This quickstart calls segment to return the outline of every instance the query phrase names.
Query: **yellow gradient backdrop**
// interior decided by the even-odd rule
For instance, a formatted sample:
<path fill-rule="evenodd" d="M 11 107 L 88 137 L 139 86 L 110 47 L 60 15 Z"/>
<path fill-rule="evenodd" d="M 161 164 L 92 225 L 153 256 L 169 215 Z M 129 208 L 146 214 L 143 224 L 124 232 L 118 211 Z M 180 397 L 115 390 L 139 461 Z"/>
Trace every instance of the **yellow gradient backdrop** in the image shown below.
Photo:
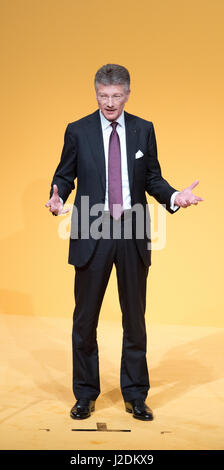
<path fill-rule="evenodd" d="M 52 217 L 44 206 L 48 199 L 51 180 L 61 154 L 65 128 L 68 123 L 88 114 L 97 108 L 93 85 L 94 74 L 101 65 L 109 62 L 124 64 L 131 72 L 131 96 L 125 110 L 154 122 L 163 176 L 175 187 L 182 189 L 197 179 L 201 180 L 194 193 L 206 199 L 197 206 L 183 209 L 174 215 L 167 214 L 167 241 L 164 250 L 153 252 L 148 281 L 147 318 L 148 322 L 223 326 L 223 189 L 224 153 L 223 136 L 224 30 L 223 26 L 224 4 L 222 0 L 161 0 L 119 1 L 107 2 L 100 0 L 1 0 L 1 120 L 1 278 L 0 305 L 2 313 L 72 317 L 74 268 L 67 264 L 68 240 L 60 239 L 57 228 L 62 218 Z M 121 316 L 118 301 L 115 271 L 113 271 L 105 298 L 101 314 L 104 319 L 118 320 Z M 74 191 L 67 202 L 73 203 Z"/>

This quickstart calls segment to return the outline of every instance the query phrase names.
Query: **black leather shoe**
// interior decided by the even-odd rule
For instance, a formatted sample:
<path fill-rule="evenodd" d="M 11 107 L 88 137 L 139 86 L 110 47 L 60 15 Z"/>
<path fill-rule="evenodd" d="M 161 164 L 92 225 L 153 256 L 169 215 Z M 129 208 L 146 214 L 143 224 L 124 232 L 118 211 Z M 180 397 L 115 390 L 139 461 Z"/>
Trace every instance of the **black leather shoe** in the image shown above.
<path fill-rule="evenodd" d="M 70 413 L 71 418 L 76 419 L 83 419 L 88 418 L 91 414 L 91 412 L 95 410 L 95 401 L 90 400 L 86 398 L 81 398 L 83 399 L 78 399 L 77 401 L 71 410 Z"/>
<path fill-rule="evenodd" d="M 134 418 L 146 421 L 150 421 L 153 420 L 153 413 L 151 409 L 146 405 L 143 399 L 134 399 L 127 402 L 125 402 L 125 407 L 127 412 L 132 413 Z"/>

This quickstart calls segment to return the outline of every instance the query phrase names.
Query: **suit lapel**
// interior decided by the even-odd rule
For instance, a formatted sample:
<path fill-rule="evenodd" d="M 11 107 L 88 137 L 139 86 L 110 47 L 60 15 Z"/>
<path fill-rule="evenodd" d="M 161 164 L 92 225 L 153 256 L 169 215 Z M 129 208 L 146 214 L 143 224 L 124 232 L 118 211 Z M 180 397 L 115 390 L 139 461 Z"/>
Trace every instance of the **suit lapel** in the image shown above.
<path fill-rule="evenodd" d="M 130 190 L 130 194 L 131 192 L 132 194 L 134 169 L 135 155 L 137 143 L 137 139 L 138 135 L 136 125 L 136 121 L 135 117 L 130 114 L 125 112 L 124 114 L 125 116 L 126 134 L 127 156 L 128 171 Z"/>
<path fill-rule="evenodd" d="M 105 158 L 104 147 L 102 130 L 100 120 L 99 111 L 98 110 L 90 116 L 86 122 L 86 133 L 92 152 L 96 165 L 98 169 L 102 186 L 104 193 L 106 189 L 106 179 Z"/>

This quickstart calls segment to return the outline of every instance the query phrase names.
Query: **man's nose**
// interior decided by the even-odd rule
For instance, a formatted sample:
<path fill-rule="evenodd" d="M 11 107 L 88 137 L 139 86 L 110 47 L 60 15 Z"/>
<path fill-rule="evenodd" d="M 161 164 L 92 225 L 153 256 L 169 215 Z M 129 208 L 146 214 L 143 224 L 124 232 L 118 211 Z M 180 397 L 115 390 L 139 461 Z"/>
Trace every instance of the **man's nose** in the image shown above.
<path fill-rule="evenodd" d="M 112 107 L 113 105 L 113 98 L 112 97 L 108 97 L 108 103 L 107 103 L 109 107 Z"/>

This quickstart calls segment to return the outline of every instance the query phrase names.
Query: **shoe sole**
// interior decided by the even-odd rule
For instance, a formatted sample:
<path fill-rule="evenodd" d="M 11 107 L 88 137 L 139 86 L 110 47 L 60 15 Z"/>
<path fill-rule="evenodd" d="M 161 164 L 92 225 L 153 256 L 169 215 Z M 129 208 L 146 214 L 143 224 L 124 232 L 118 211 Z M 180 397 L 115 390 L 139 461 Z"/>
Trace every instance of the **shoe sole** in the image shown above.
<path fill-rule="evenodd" d="M 131 413 L 132 413 L 132 410 L 128 408 L 126 408 L 126 412 Z"/>

